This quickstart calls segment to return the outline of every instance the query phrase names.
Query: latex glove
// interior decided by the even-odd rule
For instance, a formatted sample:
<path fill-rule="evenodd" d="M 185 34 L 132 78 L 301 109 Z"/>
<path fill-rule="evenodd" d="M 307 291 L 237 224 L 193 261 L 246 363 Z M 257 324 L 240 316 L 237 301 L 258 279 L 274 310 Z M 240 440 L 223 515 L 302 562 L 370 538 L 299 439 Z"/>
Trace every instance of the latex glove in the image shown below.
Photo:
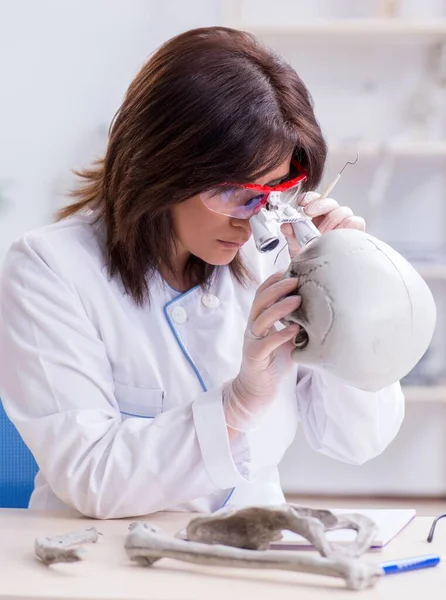
<path fill-rule="evenodd" d="M 362 231 L 366 230 L 365 220 L 361 217 L 354 215 L 352 210 L 346 206 L 340 206 L 337 201 L 331 198 L 327 198 L 321 199 L 321 194 L 314 192 L 308 192 L 304 194 L 299 202 L 299 206 L 303 207 L 306 215 L 312 218 L 313 222 L 322 234 L 333 229 L 347 228 L 358 229 Z M 291 224 L 281 224 L 281 230 L 287 240 L 290 257 L 292 258 L 301 250 L 294 235 Z"/>
<path fill-rule="evenodd" d="M 238 376 L 223 387 L 223 401 L 227 427 L 237 431 L 247 431 L 257 427 L 259 417 L 269 408 L 275 397 L 278 382 L 286 371 L 294 365 L 291 360 L 292 340 L 299 330 L 299 326 L 294 324 L 279 330 L 274 325 L 300 305 L 301 299 L 296 294 L 286 297 L 297 288 L 297 278 L 283 279 L 283 273 L 279 272 L 271 276 L 258 288 L 253 302 L 244 336 L 242 362 Z"/>

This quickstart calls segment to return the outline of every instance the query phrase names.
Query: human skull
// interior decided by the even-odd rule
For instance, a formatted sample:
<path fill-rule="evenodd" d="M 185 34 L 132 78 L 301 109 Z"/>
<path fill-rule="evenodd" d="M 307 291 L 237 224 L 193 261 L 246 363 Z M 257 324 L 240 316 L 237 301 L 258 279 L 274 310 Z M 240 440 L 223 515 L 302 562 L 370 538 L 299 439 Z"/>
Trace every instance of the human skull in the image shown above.
<path fill-rule="evenodd" d="M 416 365 L 430 344 L 436 323 L 436 306 L 429 287 L 412 265 L 390 246 L 370 235 L 354 229 L 337 229 L 315 238 L 292 261 L 285 277 L 298 277 L 297 293 L 302 297 L 301 305 L 283 321 L 297 323 L 302 327 L 294 341 L 293 359 L 300 364 L 327 371 L 354 387 L 369 391 L 376 391 L 401 379 Z"/>

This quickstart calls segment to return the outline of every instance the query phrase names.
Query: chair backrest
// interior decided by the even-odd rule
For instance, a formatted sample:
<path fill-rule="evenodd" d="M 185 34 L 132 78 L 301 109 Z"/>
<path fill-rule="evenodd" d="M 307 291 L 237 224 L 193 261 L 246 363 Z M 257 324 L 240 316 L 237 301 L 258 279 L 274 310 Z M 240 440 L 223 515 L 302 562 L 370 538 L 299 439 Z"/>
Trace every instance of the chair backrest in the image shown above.
<path fill-rule="evenodd" d="M 38 469 L 37 465 L 31 453 L 20 436 L 15 427 L 6 414 L 0 400 L 0 508 L 27 508 L 29 499 L 34 486 L 34 478 Z"/>

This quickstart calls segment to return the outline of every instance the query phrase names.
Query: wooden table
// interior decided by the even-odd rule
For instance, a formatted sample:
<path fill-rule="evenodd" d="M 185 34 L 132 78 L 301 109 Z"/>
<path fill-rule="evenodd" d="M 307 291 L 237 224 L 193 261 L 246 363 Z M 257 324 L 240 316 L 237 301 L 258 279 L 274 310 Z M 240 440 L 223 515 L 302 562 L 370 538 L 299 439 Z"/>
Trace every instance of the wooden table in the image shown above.
<path fill-rule="evenodd" d="M 428 600 L 444 599 L 446 595 L 446 565 L 405 574 L 385 577 L 371 590 L 356 592 L 345 589 L 342 580 L 280 571 L 261 571 L 212 567 L 201 567 L 164 558 L 150 569 L 129 562 L 123 547 L 129 520 L 95 521 L 64 513 L 47 513 L 24 510 L 0 509 L 0 598 L 28 600 L 61 598 L 73 600 L 108 599 L 140 600 L 145 599 L 168 600 L 234 600 L 239 599 L 280 600 L 285 599 L 324 600 L 331 597 L 340 600 L 356 598 L 363 600 L 389 600 L 421 598 Z M 76 563 L 45 566 L 34 557 L 34 539 L 38 536 L 58 535 L 94 525 L 104 535 L 96 545 L 85 545 L 85 560 Z M 434 542 L 429 544 L 425 541 L 432 519 L 422 516 L 415 520 L 381 552 L 368 552 L 363 559 L 377 562 L 394 558 L 434 553 L 446 554 L 446 523 L 439 522 Z M 183 527 L 192 516 L 182 513 L 160 513 L 145 519 L 171 533 Z"/>

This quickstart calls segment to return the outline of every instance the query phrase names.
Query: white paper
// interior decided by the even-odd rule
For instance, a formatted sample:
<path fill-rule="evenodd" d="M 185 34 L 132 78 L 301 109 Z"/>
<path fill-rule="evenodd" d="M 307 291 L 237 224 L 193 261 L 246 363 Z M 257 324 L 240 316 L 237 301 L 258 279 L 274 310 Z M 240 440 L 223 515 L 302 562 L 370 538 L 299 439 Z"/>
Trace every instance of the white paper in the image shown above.
<path fill-rule="evenodd" d="M 371 546 L 373 548 L 381 548 L 387 544 L 416 516 L 416 509 L 352 509 L 327 509 L 331 512 L 338 515 L 344 514 L 359 513 L 369 517 L 378 525 L 378 532 Z M 311 547 L 311 543 L 300 535 L 287 531 L 282 532 L 283 539 L 279 542 L 275 542 L 271 544 L 271 548 L 277 548 L 284 549 L 288 547 Z M 356 531 L 352 530 L 336 530 L 326 532 L 326 537 L 330 542 L 347 543 L 354 541 L 356 537 Z"/>

